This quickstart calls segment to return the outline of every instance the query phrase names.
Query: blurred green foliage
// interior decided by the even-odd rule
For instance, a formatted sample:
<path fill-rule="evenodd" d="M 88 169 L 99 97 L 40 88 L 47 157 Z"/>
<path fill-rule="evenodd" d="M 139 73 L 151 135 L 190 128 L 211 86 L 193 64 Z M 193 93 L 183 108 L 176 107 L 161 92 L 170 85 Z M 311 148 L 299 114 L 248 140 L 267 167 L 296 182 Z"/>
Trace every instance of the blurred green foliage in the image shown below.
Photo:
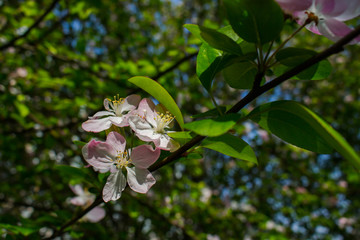
<path fill-rule="evenodd" d="M 102 108 L 103 99 L 118 94 L 124 96 L 136 92 L 144 97 L 149 96 L 127 81 L 130 77 L 143 75 L 154 78 L 168 91 L 178 104 L 186 122 L 190 122 L 192 116 L 214 108 L 207 92 L 201 85 L 196 75 L 196 58 L 191 56 L 197 52 L 201 42 L 182 26 L 187 23 L 218 29 L 226 24 L 222 0 L 172 0 L 105 1 L 61 0 L 50 12 L 25 38 L 20 38 L 12 45 L 2 50 L 0 56 L 0 181 L 0 235 L 6 239 L 37 239 L 51 235 L 53 231 L 81 211 L 68 202 L 74 195 L 68 184 L 81 183 L 97 195 L 101 190 L 105 177 L 87 169 L 81 155 L 81 141 L 85 142 L 96 136 L 82 131 L 81 123 Z M 328 239 L 360 239 L 359 226 L 360 222 L 359 175 L 339 154 L 319 155 L 289 145 L 246 121 L 244 127 L 238 126 L 236 130 L 255 150 L 259 165 L 235 159 L 207 149 L 200 149 L 155 172 L 157 183 L 146 196 L 126 190 L 120 200 L 103 205 L 107 213 L 106 218 L 98 223 L 78 222 L 63 235 L 68 239 Z M 264 95 L 248 106 L 248 110 L 268 101 L 291 99 L 302 103 L 320 115 L 346 138 L 359 153 L 360 123 L 360 63 L 358 46 L 348 46 L 345 51 L 328 59 L 335 68 L 329 78 L 319 81 L 289 81 Z M 44 0 L 0 0 L 0 43 L 5 44 L 26 31 L 54 1 Z M 213 94 L 220 105 L 234 105 L 244 93 L 226 85 L 221 74 L 216 74 Z M 328 39 L 303 30 L 291 43 L 293 47 L 321 50 L 332 44 Z M 283 34 L 290 35 L 295 25 L 287 20 Z M 104 141 L 105 134 L 95 135 Z M 351 22 L 356 25 L 359 20 L 355 19 Z"/>

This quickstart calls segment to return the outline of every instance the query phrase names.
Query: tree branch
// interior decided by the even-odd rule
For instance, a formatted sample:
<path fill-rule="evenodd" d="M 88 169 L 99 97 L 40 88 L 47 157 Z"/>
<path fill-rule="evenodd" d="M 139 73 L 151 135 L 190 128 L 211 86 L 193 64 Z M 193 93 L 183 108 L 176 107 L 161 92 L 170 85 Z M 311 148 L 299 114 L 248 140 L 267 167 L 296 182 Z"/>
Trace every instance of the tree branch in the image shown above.
<path fill-rule="evenodd" d="M 225 114 L 234 113 L 239 111 L 249 103 L 255 99 L 262 94 L 277 86 L 288 79 L 296 75 L 302 71 L 334 54 L 335 54 L 343 50 L 343 47 L 350 42 L 356 37 L 360 34 L 360 25 L 357 28 L 344 37 L 327 49 L 321 52 L 310 59 L 297 66 L 266 84 L 256 89 L 251 90 L 247 95 L 230 109 Z M 196 145 L 207 137 L 198 135 L 192 139 L 176 151 L 169 156 L 151 166 L 148 170 L 152 172 L 180 158 L 188 150 Z M 56 236 L 55 233 L 48 239 L 52 239 L 57 236 L 61 235 L 65 228 L 73 224 L 93 208 L 102 202 L 101 195 L 98 195 L 96 200 L 91 206 L 86 209 L 78 216 L 74 218 L 58 230 Z"/>
<path fill-rule="evenodd" d="M 178 61 L 167 69 L 163 71 L 158 73 L 158 74 L 151 78 L 154 80 L 158 80 L 161 77 L 169 72 L 170 72 L 175 69 L 183 63 L 188 60 L 192 58 L 197 55 L 197 52 L 193 53 L 189 55 L 185 56 Z"/>
<path fill-rule="evenodd" d="M 53 9 L 60 0 L 54 0 L 52 3 L 40 17 L 27 29 L 27 31 L 20 35 L 15 37 L 12 39 L 7 43 L 1 46 L 0 47 L 0 51 L 1 51 L 15 45 L 16 42 L 20 39 L 24 38 L 35 28 L 39 25 L 42 21 Z"/>
<path fill-rule="evenodd" d="M 64 230 L 68 227 L 72 225 L 82 218 L 82 217 L 94 208 L 103 202 L 102 196 L 100 195 L 98 196 L 97 196 L 95 200 L 90 206 L 85 209 L 78 215 L 73 218 L 65 224 L 58 230 L 53 233 L 49 238 L 43 238 L 46 239 L 52 239 L 63 234 Z"/>

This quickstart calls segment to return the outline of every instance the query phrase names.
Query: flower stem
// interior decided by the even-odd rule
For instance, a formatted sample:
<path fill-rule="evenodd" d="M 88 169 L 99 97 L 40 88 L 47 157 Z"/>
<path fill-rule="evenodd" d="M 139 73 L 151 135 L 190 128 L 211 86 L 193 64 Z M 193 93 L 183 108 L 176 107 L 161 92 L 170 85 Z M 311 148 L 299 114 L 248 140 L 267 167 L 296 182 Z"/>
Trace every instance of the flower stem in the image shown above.
<path fill-rule="evenodd" d="M 310 23 L 309 21 L 305 21 L 304 24 L 303 24 L 294 32 L 286 39 L 285 39 L 269 58 L 265 63 L 265 66 L 267 66 L 276 54 L 284 47 L 286 43 L 290 40 L 299 32 L 308 24 Z"/>
<path fill-rule="evenodd" d="M 224 115 L 218 105 L 212 93 L 210 93 L 210 96 L 214 105 L 221 116 Z"/>

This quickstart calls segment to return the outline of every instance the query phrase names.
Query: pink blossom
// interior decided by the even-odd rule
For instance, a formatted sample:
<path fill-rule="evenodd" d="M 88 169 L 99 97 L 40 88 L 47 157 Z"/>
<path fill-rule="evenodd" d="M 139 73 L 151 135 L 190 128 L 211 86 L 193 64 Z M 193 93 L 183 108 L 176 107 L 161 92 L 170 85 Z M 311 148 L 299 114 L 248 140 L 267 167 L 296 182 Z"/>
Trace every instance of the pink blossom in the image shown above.
<path fill-rule="evenodd" d="M 74 186 L 70 185 L 71 190 L 77 195 L 77 196 L 70 199 L 70 201 L 73 205 L 77 206 L 81 206 L 85 208 L 89 206 L 93 203 L 95 199 L 95 195 L 90 193 L 86 189 L 84 190 L 81 185 L 76 185 Z M 105 210 L 101 207 L 97 206 L 87 213 L 82 219 L 82 220 L 92 222 L 97 222 L 104 218 L 106 213 L 105 214 Z"/>
<path fill-rule="evenodd" d="M 179 147 L 179 144 L 169 137 L 167 133 L 170 125 L 174 118 L 168 113 L 160 113 L 156 111 L 155 104 L 150 99 L 144 98 L 139 104 L 138 110 L 134 111 L 134 115 L 129 117 L 128 121 L 130 126 L 135 133 L 138 138 L 144 141 L 149 142 L 153 142 L 157 148 L 173 151 Z"/>
<path fill-rule="evenodd" d="M 135 110 L 140 101 L 140 96 L 136 95 L 131 95 L 125 98 L 114 97 L 114 100 L 104 99 L 104 106 L 107 111 L 102 111 L 98 112 L 88 120 L 82 124 L 82 128 L 86 131 L 93 132 L 100 132 L 104 130 L 109 129 L 113 124 L 119 127 L 129 126 L 127 119 L 133 110 Z"/>
<path fill-rule="evenodd" d="M 342 22 L 355 18 L 360 14 L 360 0 L 276 0 L 283 9 L 297 18 L 298 24 L 304 24 L 306 20 L 310 17 L 313 21 L 306 26 L 307 29 L 317 34 L 323 35 L 332 40 L 336 41 L 348 34 L 352 29 Z M 360 42 L 360 37 L 355 39 L 352 43 Z"/>
<path fill-rule="evenodd" d="M 125 188 L 126 184 L 126 179 L 123 173 L 123 168 L 125 168 L 127 173 L 127 181 L 131 189 L 140 193 L 147 193 L 150 188 L 155 184 L 156 180 L 147 169 L 150 166 L 160 157 L 160 149 L 156 148 L 155 150 L 149 145 L 141 145 L 127 151 L 126 148 L 126 142 L 123 136 L 116 132 L 110 132 L 107 137 L 106 142 L 92 140 L 82 148 L 82 152 L 85 159 L 89 164 L 98 169 L 104 171 L 111 171 L 103 190 L 103 198 L 105 202 L 112 200 L 116 200 L 120 198 L 122 192 Z"/>

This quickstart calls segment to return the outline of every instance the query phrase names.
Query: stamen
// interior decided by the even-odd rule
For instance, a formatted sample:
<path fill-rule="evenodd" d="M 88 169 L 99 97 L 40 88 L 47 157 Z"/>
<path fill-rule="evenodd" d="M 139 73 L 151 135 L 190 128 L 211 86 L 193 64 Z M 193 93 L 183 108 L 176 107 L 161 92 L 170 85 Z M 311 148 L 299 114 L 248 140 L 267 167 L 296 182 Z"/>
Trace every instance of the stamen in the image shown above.
<path fill-rule="evenodd" d="M 118 93 L 115 97 L 114 95 L 114 100 L 111 101 L 114 103 L 114 105 L 123 104 L 125 99 L 126 98 L 120 98 L 119 94 Z"/>
<path fill-rule="evenodd" d="M 114 164 L 117 168 L 118 169 L 122 169 L 120 168 L 127 167 L 132 162 L 128 155 L 128 152 L 125 150 L 124 152 L 120 151 L 117 151 L 117 155 L 115 160 L 114 163 Z"/>
<path fill-rule="evenodd" d="M 157 116 L 153 118 L 157 123 L 156 129 L 155 131 L 159 133 L 163 133 L 165 132 L 164 129 L 168 127 L 169 124 L 173 121 L 174 117 L 168 111 L 165 113 L 166 114 L 157 112 Z"/>

